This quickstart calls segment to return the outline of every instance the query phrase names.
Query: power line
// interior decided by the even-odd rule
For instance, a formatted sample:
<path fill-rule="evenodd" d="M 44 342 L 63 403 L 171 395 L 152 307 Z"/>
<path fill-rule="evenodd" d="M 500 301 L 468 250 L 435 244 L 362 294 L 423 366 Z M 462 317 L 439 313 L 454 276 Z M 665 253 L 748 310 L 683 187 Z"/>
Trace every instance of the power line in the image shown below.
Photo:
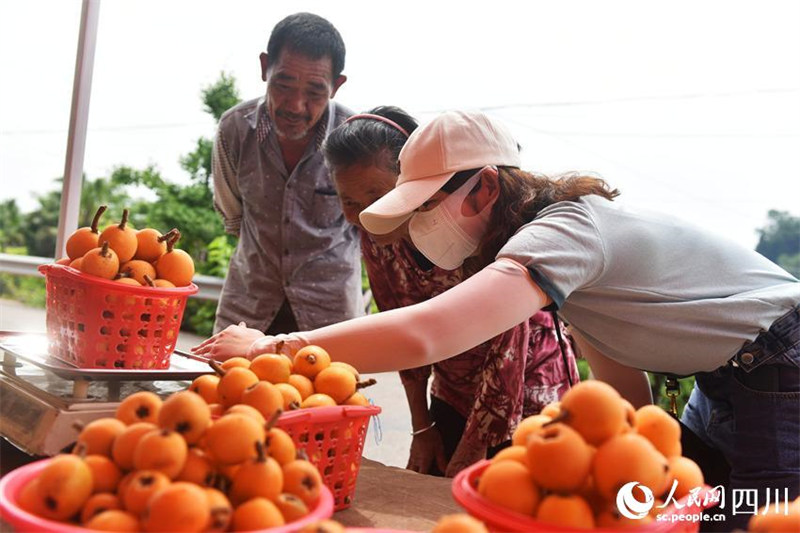
<path fill-rule="evenodd" d="M 759 94 L 800 93 L 800 88 L 769 88 L 743 91 L 734 91 L 711 93 L 693 93 L 674 95 L 654 95 L 601 99 L 595 100 L 507 104 L 492 106 L 480 106 L 476 109 L 487 112 L 510 109 L 522 109 L 601 105 L 642 101 L 674 101 L 705 98 L 718 98 Z M 166 129 L 199 126 L 207 126 L 207 123 L 180 123 L 152 124 L 94 128 L 90 128 L 89 132 L 113 132 L 143 130 Z M 31 135 L 64 133 L 68 130 L 62 129 L 22 130 L 8 130 L 0 131 L 0 135 Z M 596 134 L 582 132 L 554 132 L 554 134 L 595 135 L 607 135 L 602 133 Z M 420 111 L 420 114 L 439 114 L 447 109 L 435 109 L 437 110 Z M 738 134 L 703 134 L 714 137 L 739 136 Z M 768 136 L 783 136 L 794 137 L 798 134 L 768 134 Z M 671 134 L 655 134 L 654 136 L 674 136 Z M 640 134 L 623 134 L 619 136 L 637 136 Z M 742 136 L 761 136 L 757 134 L 742 134 Z M 618 134 L 608 134 L 612 136 Z"/>

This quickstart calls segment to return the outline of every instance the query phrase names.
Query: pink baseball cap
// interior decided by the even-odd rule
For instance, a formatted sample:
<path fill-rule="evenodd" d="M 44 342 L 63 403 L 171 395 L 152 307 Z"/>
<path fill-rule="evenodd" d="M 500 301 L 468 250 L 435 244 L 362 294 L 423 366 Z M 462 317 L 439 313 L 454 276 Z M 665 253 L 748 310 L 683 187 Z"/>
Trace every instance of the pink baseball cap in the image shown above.
<path fill-rule="evenodd" d="M 520 167 L 521 163 L 518 145 L 508 128 L 499 121 L 479 112 L 450 111 L 442 114 L 413 132 L 399 154 L 400 172 L 395 188 L 361 212 L 358 217 L 365 229 L 374 234 L 386 234 L 396 229 L 412 215 L 414 211 L 429 199 L 458 171 L 480 168 L 488 165 Z"/>

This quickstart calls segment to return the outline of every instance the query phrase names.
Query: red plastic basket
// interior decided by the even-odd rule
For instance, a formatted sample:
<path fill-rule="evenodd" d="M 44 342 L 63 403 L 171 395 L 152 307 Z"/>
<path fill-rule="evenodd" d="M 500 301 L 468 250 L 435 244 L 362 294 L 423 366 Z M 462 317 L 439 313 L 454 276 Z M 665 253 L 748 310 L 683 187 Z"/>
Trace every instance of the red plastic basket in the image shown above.
<path fill-rule="evenodd" d="M 325 484 L 333 493 L 335 510 L 347 509 L 352 503 L 370 417 L 379 414 L 382 410 L 377 406 L 332 406 L 294 410 L 283 413 L 276 424 L 291 436 L 297 448 L 305 451 L 309 459 L 319 470 Z"/>
<path fill-rule="evenodd" d="M 21 490 L 28 482 L 36 477 L 47 464 L 50 459 L 44 459 L 15 469 L 0 480 L 0 517 L 11 525 L 16 531 L 25 532 L 33 531 L 45 533 L 87 533 L 91 530 L 73 524 L 48 520 L 32 514 L 20 508 L 17 504 L 17 498 Z M 326 487 L 322 487 L 319 501 L 314 509 L 307 515 L 301 519 L 280 527 L 260 530 L 265 533 L 293 533 L 310 523 L 329 518 L 333 515 L 333 497 L 330 491 Z"/>
<path fill-rule="evenodd" d="M 50 264 L 40 266 L 39 271 L 46 276 L 46 324 L 52 356 L 80 368 L 155 368 L 160 369 L 167 368 L 175 347 L 182 318 L 188 296 L 197 292 L 198 288 L 193 284 L 186 287 L 172 288 L 135 287 L 87 275 L 69 266 Z"/>
<path fill-rule="evenodd" d="M 503 508 L 483 498 L 476 489 L 478 479 L 492 461 L 483 460 L 465 469 L 455 476 L 452 485 L 452 493 L 454 498 L 470 515 L 483 521 L 492 532 L 519 532 L 536 533 L 541 532 L 564 533 L 586 533 L 585 529 L 568 528 L 544 523 L 535 520 L 531 517 Z M 634 528 L 626 528 L 626 530 L 647 533 L 693 533 L 699 531 L 700 521 L 677 520 L 675 521 L 666 520 L 653 522 Z M 686 505 L 688 496 L 678 502 L 684 507 L 680 508 L 672 506 L 665 509 L 662 515 L 690 515 L 699 513 L 701 509 L 695 505 Z M 607 528 L 597 528 L 592 531 L 613 532 L 619 530 Z M 717 503 L 709 502 L 704 508 L 713 507 Z"/>

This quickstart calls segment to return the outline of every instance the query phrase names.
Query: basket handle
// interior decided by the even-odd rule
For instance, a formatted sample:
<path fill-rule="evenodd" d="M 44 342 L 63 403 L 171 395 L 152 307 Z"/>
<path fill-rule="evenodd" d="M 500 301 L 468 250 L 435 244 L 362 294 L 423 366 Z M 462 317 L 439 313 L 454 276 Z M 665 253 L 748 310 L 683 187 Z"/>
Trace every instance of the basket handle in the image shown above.
<path fill-rule="evenodd" d="M 373 416 L 381 413 L 381 408 L 377 406 L 364 407 L 360 406 L 330 406 L 295 410 L 285 412 L 283 420 L 288 422 L 301 421 L 307 421 L 317 419 L 356 418 L 361 418 L 365 416 Z"/>

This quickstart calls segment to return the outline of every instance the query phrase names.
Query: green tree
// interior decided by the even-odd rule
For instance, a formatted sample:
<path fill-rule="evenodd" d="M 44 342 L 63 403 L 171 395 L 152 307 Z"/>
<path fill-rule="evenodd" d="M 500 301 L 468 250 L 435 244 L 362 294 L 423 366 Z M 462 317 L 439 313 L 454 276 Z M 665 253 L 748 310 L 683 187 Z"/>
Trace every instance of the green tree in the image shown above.
<path fill-rule="evenodd" d="M 124 165 L 115 169 L 111 177 L 112 187 L 141 185 L 155 193 L 156 201 L 140 200 L 131 203 L 131 222 L 136 227 L 153 227 L 165 232 L 174 227 L 180 229 L 182 236 L 178 246 L 188 252 L 196 260 L 198 272 L 213 275 L 220 275 L 219 265 L 230 257 L 220 257 L 220 252 L 229 252 L 230 246 L 221 246 L 217 243 L 213 260 L 209 261 L 209 244 L 224 234 L 221 218 L 213 207 L 213 192 L 210 182 L 213 141 L 207 138 L 198 138 L 195 150 L 180 158 L 181 166 L 190 175 L 191 183 L 185 186 L 168 181 L 152 166 L 140 171 Z M 234 78 L 222 72 L 218 80 L 201 91 L 204 107 L 217 121 L 226 110 L 240 101 Z"/>
<path fill-rule="evenodd" d="M 198 272 L 203 272 L 207 244 L 223 232 L 221 220 L 213 209 L 211 193 L 205 185 L 194 183 L 187 186 L 183 186 L 165 180 L 155 168 L 151 167 L 140 170 L 125 166 L 114 169 L 110 180 L 117 186 L 143 186 L 155 193 L 156 200 L 140 199 L 130 201 L 131 222 L 135 228 L 152 227 L 164 232 L 177 227 L 182 235 L 177 247 L 184 249 L 195 259 Z"/>
<path fill-rule="evenodd" d="M 57 190 L 35 195 L 39 207 L 24 216 L 25 246 L 29 255 L 45 257 L 54 257 L 61 201 L 61 190 Z M 63 181 L 59 178 L 58 182 Z"/>
<path fill-rule="evenodd" d="M 126 190 L 115 185 L 112 179 L 103 177 L 92 180 L 88 180 L 84 174 L 83 180 L 78 227 L 90 226 L 99 205 L 105 205 L 109 207 L 100 220 L 99 226 L 100 232 L 107 226 L 118 222 L 121 218 L 123 209 L 128 207 L 132 200 Z"/>
<path fill-rule="evenodd" d="M 241 101 L 238 90 L 235 84 L 235 79 L 222 71 L 218 80 L 201 91 L 205 111 L 211 114 L 217 122 L 226 111 Z M 199 138 L 196 143 L 196 150 L 182 157 L 180 161 L 182 168 L 187 171 L 195 183 L 203 183 L 210 192 L 209 182 L 211 175 L 211 157 L 213 146 L 213 141 L 206 138 Z"/>
<path fill-rule="evenodd" d="M 768 221 L 766 226 L 757 230 L 760 236 L 756 251 L 778 264 L 795 276 L 800 278 L 800 217 L 793 216 L 786 211 L 770 210 L 768 214 Z"/>
<path fill-rule="evenodd" d="M 188 172 L 198 193 L 202 193 L 206 209 L 203 213 L 202 219 L 208 226 L 212 225 L 211 218 L 216 229 L 215 237 L 204 239 L 206 246 L 197 257 L 203 257 L 200 273 L 222 277 L 226 275 L 230 258 L 235 245 L 234 238 L 224 233 L 219 215 L 213 210 L 213 195 L 210 183 L 213 141 L 206 138 L 197 139 L 195 150 L 180 159 L 182 168 Z M 202 98 L 205 111 L 211 114 L 217 122 L 226 111 L 241 101 L 234 77 L 221 71 L 219 80 L 202 90 Z M 207 335 L 211 334 L 216 312 L 216 303 L 191 300 L 187 304 L 190 326 L 198 333 Z"/>
<path fill-rule="evenodd" d="M 194 183 L 203 185 L 206 189 L 210 191 L 211 166 L 211 157 L 213 146 L 213 141 L 206 138 L 199 138 L 196 142 L 196 147 L 194 151 L 184 156 L 180 159 L 181 167 L 189 173 Z"/>
<path fill-rule="evenodd" d="M 782 255 L 794 255 L 800 253 L 800 217 L 791 216 L 787 211 L 769 210 L 768 215 L 768 221 L 766 226 L 757 230 L 760 238 L 755 250 L 775 262 Z"/>
<path fill-rule="evenodd" d="M 800 252 L 799 254 L 789 255 L 784 254 L 778 257 L 778 264 L 788 272 L 792 274 L 796 278 L 800 279 Z"/>
<path fill-rule="evenodd" d="M 197 273 L 224 277 L 235 243 L 233 238 L 225 234 L 220 216 L 213 208 L 213 192 L 211 184 L 211 163 L 213 144 L 211 139 L 202 137 L 196 140 L 196 149 L 180 158 L 181 167 L 190 175 L 190 185 L 179 185 L 166 180 L 155 168 L 151 167 L 140 170 L 124 166 L 119 167 L 112 172 L 111 181 L 114 186 L 144 186 L 155 194 L 156 201 L 140 200 L 130 203 L 131 221 L 135 227 L 153 227 L 165 232 L 174 227 L 180 229 L 182 236 L 177 246 L 188 252 L 195 260 Z M 234 78 L 222 72 L 218 80 L 201 91 L 204 109 L 218 121 L 225 111 L 240 101 Z M 194 300 L 187 302 L 186 314 L 189 328 L 200 334 L 211 334 L 217 303 Z"/>
<path fill-rule="evenodd" d="M 19 247 L 24 246 L 25 242 L 23 216 L 14 198 L 0 203 L 0 252 L 6 252 L 11 247 Z"/>
<path fill-rule="evenodd" d="M 202 93 L 205 111 L 209 112 L 218 122 L 224 112 L 241 102 L 238 89 L 237 89 L 234 77 L 222 71 L 218 80 L 213 84 L 203 89 Z"/>

